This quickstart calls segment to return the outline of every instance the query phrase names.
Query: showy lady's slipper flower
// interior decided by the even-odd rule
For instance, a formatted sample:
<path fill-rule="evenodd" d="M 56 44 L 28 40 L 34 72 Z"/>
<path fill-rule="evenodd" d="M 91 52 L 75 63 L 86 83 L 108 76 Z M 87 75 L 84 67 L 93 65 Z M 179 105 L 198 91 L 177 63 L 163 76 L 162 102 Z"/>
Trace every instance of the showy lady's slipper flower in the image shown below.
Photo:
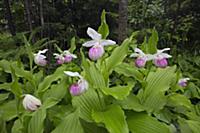
<path fill-rule="evenodd" d="M 71 62 L 73 58 L 77 58 L 77 56 L 76 55 L 71 53 L 67 50 L 66 49 L 63 53 L 64 61 L 66 63 Z"/>
<path fill-rule="evenodd" d="M 77 56 L 76 55 L 72 54 L 67 50 L 66 50 L 61 54 L 54 53 L 54 55 L 57 60 L 56 62 L 58 63 L 56 64 L 60 64 L 67 63 L 71 62 L 73 58 L 77 58 Z"/>
<path fill-rule="evenodd" d="M 182 87 L 186 87 L 188 83 L 188 80 L 191 80 L 188 78 L 181 78 L 183 79 L 179 79 L 178 84 L 178 85 Z"/>
<path fill-rule="evenodd" d="M 93 60 L 96 60 L 103 56 L 104 52 L 104 46 L 113 45 L 117 43 L 115 41 L 102 39 L 102 35 L 97 32 L 93 29 L 89 27 L 87 30 L 87 33 L 93 40 L 85 42 L 86 43 L 82 44 L 84 47 L 93 47 L 91 48 L 90 48 L 89 53 L 89 58 Z"/>
<path fill-rule="evenodd" d="M 31 111 L 35 111 L 36 110 L 42 105 L 40 100 L 33 96 L 29 94 L 25 94 L 25 96 L 23 100 L 23 105 L 26 110 Z"/>
<path fill-rule="evenodd" d="M 74 96 L 77 96 L 85 92 L 88 88 L 88 83 L 78 72 L 64 71 L 65 74 L 72 77 L 79 77 L 80 78 L 77 83 L 72 84 L 70 87 L 70 94 Z"/>
<path fill-rule="evenodd" d="M 34 61 L 37 65 L 41 66 L 45 66 L 47 63 L 46 56 L 44 55 L 42 55 L 48 51 L 48 49 L 45 49 L 40 51 L 36 54 L 34 54 Z"/>
<path fill-rule="evenodd" d="M 55 57 L 57 65 L 58 63 L 59 65 L 64 63 L 65 59 L 62 54 L 53 53 L 55 54 L 53 54 Z"/>
<path fill-rule="evenodd" d="M 148 61 L 152 59 L 150 54 L 147 54 L 143 53 L 143 51 L 138 48 L 136 48 L 134 49 L 135 53 L 131 54 L 130 57 L 137 57 L 137 59 L 135 61 L 135 65 L 140 68 L 145 66 L 147 60 Z"/>
<path fill-rule="evenodd" d="M 157 53 L 153 55 L 153 61 L 156 66 L 161 68 L 165 68 L 168 64 L 167 58 L 171 58 L 172 56 L 166 53 L 162 53 L 165 51 L 167 51 L 171 49 L 169 48 L 165 48 L 161 50 L 157 50 Z"/>

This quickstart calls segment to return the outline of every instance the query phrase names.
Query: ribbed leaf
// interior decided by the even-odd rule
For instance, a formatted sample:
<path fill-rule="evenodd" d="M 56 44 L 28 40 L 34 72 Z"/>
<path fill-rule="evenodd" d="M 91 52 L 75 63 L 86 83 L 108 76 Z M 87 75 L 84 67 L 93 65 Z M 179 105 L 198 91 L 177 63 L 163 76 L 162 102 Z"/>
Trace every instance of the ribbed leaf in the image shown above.
<path fill-rule="evenodd" d="M 152 34 L 148 41 L 148 43 L 147 47 L 148 53 L 152 54 L 156 53 L 157 49 L 158 38 L 158 34 L 156 30 L 154 28 L 152 31 Z"/>
<path fill-rule="evenodd" d="M 120 74 L 122 74 L 128 77 L 133 77 L 137 80 L 142 81 L 143 77 L 143 74 L 141 72 L 140 73 L 136 67 L 130 66 L 130 65 L 125 63 L 121 63 L 121 64 L 116 66 L 114 69 L 114 71 L 115 71 Z"/>
<path fill-rule="evenodd" d="M 170 95 L 168 99 L 168 104 L 167 102 L 168 106 L 177 107 L 184 107 L 190 110 L 192 109 L 192 105 L 190 101 L 186 96 L 179 94 L 172 94 L 174 95 Z"/>
<path fill-rule="evenodd" d="M 131 112 L 129 113 L 128 113 L 127 117 L 127 121 L 129 129 L 132 133 L 170 133 L 170 130 L 168 126 L 163 123 L 159 122 L 159 121 L 152 117 L 147 115 L 147 114 L 142 112 L 142 113 Z"/>
<path fill-rule="evenodd" d="M 55 128 L 56 129 L 51 132 L 52 133 L 84 133 L 83 129 L 79 120 L 78 113 L 78 111 L 77 111 L 73 113 L 72 113 L 64 118 L 62 122 Z"/>
<path fill-rule="evenodd" d="M 106 14 L 105 10 L 103 10 L 101 16 L 101 24 L 98 29 L 98 31 L 102 36 L 103 39 L 107 39 L 106 38 L 109 34 L 109 28 L 106 22 Z"/>
<path fill-rule="evenodd" d="M 45 91 L 49 88 L 52 83 L 53 82 L 58 80 L 59 79 L 63 79 L 61 78 L 65 77 L 64 72 L 66 70 L 66 66 L 62 65 L 64 66 L 62 66 L 58 68 L 57 69 L 53 74 L 46 77 L 43 81 L 43 82 L 40 83 L 38 87 L 37 93 L 40 93 Z"/>
<path fill-rule="evenodd" d="M 129 44 L 131 41 L 131 39 L 127 39 L 123 41 L 122 45 L 121 45 L 114 49 L 114 50 L 111 55 L 111 56 L 106 59 L 106 67 L 108 72 L 110 73 L 114 67 L 118 65 L 123 61 L 126 56 L 128 52 L 128 48 Z"/>
<path fill-rule="evenodd" d="M 101 90 L 105 93 L 104 94 L 113 96 L 115 98 L 119 100 L 121 100 L 127 97 L 132 89 L 134 85 L 135 84 L 129 84 L 131 85 L 123 86 L 119 86 L 119 85 L 114 87 L 108 88 L 104 88 Z"/>
<path fill-rule="evenodd" d="M 200 122 L 191 120 L 187 120 L 186 122 L 187 122 L 189 126 L 193 133 L 199 133 L 200 129 Z"/>
<path fill-rule="evenodd" d="M 117 101 L 118 105 L 119 103 L 120 105 L 123 109 L 129 110 L 133 110 L 139 112 L 144 111 L 144 108 L 141 104 L 139 100 L 135 95 L 131 94 L 129 96 L 123 100 Z"/>
<path fill-rule="evenodd" d="M 22 132 L 23 126 L 23 125 L 20 120 L 21 119 L 17 119 L 14 123 L 14 124 L 12 128 L 12 133 L 24 133 Z"/>
<path fill-rule="evenodd" d="M 62 79 L 64 80 L 61 80 L 59 84 L 52 85 L 50 89 L 44 94 L 44 97 L 45 101 L 43 106 L 46 106 L 46 108 L 49 108 L 54 105 L 60 101 L 61 101 L 61 100 L 65 95 L 68 90 L 68 85 L 66 81 L 67 80 Z"/>
<path fill-rule="evenodd" d="M 0 105 L 0 115 L 2 115 L 3 119 L 3 120 L 8 121 L 12 120 L 13 118 L 17 117 L 17 112 L 16 101 L 14 100 L 10 101 L 4 103 Z"/>
<path fill-rule="evenodd" d="M 103 109 L 104 109 L 105 105 L 103 97 L 99 94 L 97 94 L 97 92 L 92 89 L 89 90 L 85 93 L 80 96 L 75 97 L 72 99 L 72 103 L 74 107 L 80 108 L 80 117 L 85 120 L 89 122 L 93 121 L 92 120 L 91 113 L 92 115 L 92 110 L 99 111 Z"/>
<path fill-rule="evenodd" d="M 32 117 L 28 126 L 28 133 L 43 133 L 44 128 L 44 124 L 43 124 L 46 117 L 46 109 L 41 108 L 39 109 L 35 112 L 34 113 Z"/>
<path fill-rule="evenodd" d="M 128 127 L 126 122 L 124 113 L 120 106 L 114 105 L 109 106 L 104 112 L 99 112 L 93 111 L 92 116 L 94 120 L 98 123 L 104 123 L 105 125 L 105 126 L 110 133 L 128 133 Z"/>
<path fill-rule="evenodd" d="M 165 91 L 169 89 L 171 83 L 175 77 L 175 67 L 170 67 L 163 69 L 159 69 L 155 72 L 150 72 L 150 74 L 148 75 L 146 80 L 147 84 L 143 92 L 141 90 L 140 100 L 145 107 L 148 112 L 157 111 L 163 108 L 163 107 L 166 103 L 167 97 L 164 95 Z"/>

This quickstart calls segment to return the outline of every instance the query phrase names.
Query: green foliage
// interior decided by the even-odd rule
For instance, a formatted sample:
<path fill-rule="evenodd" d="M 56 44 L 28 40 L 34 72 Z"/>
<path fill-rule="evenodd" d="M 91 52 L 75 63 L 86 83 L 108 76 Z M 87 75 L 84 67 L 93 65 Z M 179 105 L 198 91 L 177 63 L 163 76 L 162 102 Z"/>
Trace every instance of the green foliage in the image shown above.
<path fill-rule="evenodd" d="M 178 59 L 178 66 L 168 66 L 165 68 L 157 68 L 152 63 L 148 63 L 144 68 L 138 68 L 131 63 L 129 56 L 132 49 L 136 47 L 136 36 L 138 32 L 134 32 L 129 38 L 125 39 L 121 45 L 117 46 L 111 46 L 105 49 L 104 55 L 96 61 L 92 61 L 85 56 L 85 52 L 81 47 L 80 54 L 77 54 L 78 59 L 68 63 L 57 65 L 52 61 L 45 67 L 37 66 L 33 63 L 34 59 L 33 53 L 43 44 L 49 42 L 45 39 L 39 40 L 33 46 L 31 42 L 33 35 L 32 33 L 28 38 L 23 35 L 24 47 L 24 53 L 29 61 L 29 63 L 23 63 L 19 60 L 15 61 L 0 60 L 0 67 L 1 81 L 0 88 L 0 132 L 6 132 L 21 133 L 25 132 L 30 133 L 41 133 L 45 132 L 60 133 L 64 132 L 77 133 L 130 133 L 161 133 L 180 132 L 195 133 L 199 131 L 200 120 L 199 89 L 196 83 L 199 83 L 198 75 L 194 78 L 190 75 L 190 71 L 181 73 L 185 66 L 185 61 Z M 141 47 L 148 54 L 154 54 L 157 50 L 158 43 L 159 43 L 157 30 L 152 29 L 150 38 L 147 34 Z M 34 96 L 41 101 L 42 105 L 34 111 L 26 110 L 23 107 L 24 97 L 26 93 Z M 101 24 L 98 30 L 102 35 L 104 40 L 110 34 L 105 15 L 109 12 L 102 11 Z M 71 85 L 83 83 L 83 81 L 87 81 L 88 87 L 78 95 L 74 95 L 71 91 L 72 87 Z M 178 86 L 178 81 L 182 76 L 191 78 L 189 85 L 185 87 Z M 78 53 L 76 48 L 80 48 L 75 44 L 79 41 L 74 38 L 70 39 L 70 52 Z M 64 71 L 78 72 L 81 76 L 70 77 L 64 74 Z M 58 51 L 63 51 L 56 43 L 55 45 Z M 48 68 L 49 66 L 54 67 L 50 73 Z M 198 59 L 194 64 L 199 67 Z M 198 69 L 194 68 L 193 72 Z"/>
<path fill-rule="evenodd" d="M 112 106 L 108 106 L 106 110 L 102 112 L 94 112 L 93 111 L 92 116 L 97 123 L 101 122 L 105 124 L 105 126 L 110 133 L 128 133 L 128 127 L 126 122 L 125 119 L 124 113 L 120 107 L 115 105 L 110 105 Z M 113 115 L 114 114 L 116 115 Z"/>

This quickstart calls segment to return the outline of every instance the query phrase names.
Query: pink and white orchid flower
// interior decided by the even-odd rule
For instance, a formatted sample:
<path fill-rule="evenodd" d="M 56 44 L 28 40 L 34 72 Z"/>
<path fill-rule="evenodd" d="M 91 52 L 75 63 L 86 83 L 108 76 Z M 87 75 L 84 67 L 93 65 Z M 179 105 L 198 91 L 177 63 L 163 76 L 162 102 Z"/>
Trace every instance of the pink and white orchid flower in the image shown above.
<path fill-rule="evenodd" d="M 80 78 L 77 83 L 72 84 L 70 87 L 70 94 L 74 96 L 77 96 L 85 92 L 88 88 L 88 83 L 78 72 L 64 71 L 65 74 L 72 77 L 79 77 Z"/>
<path fill-rule="evenodd" d="M 65 59 L 62 54 L 60 54 L 54 53 L 53 56 L 54 54 L 57 64 L 59 64 L 59 65 L 64 63 L 65 61 Z"/>
<path fill-rule="evenodd" d="M 54 53 L 54 55 L 57 60 L 57 64 L 60 64 L 67 63 L 71 62 L 73 58 L 77 58 L 77 56 L 71 53 L 67 50 L 64 51 L 64 52 L 60 54 Z"/>
<path fill-rule="evenodd" d="M 113 45 L 117 43 L 115 41 L 102 39 L 102 35 L 97 32 L 93 29 L 89 27 L 87 30 L 87 34 L 93 39 L 90 41 L 88 41 L 81 45 L 85 46 L 83 47 L 93 47 L 91 48 L 90 48 L 89 53 L 89 55 L 90 59 L 95 60 L 96 60 L 103 56 L 104 52 L 104 46 Z"/>
<path fill-rule="evenodd" d="M 188 81 L 191 79 L 189 78 L 181 78 L 183 79 L 179 79 L 178 84 L 178 85 L 182 87 L 186 87 L 188 83 Z"/>
<path fill-rule="evenodd" d="M 66 63 L 73 61 L 71 60 L 77 58 L 77 56 L 76 55 L 71 53 L 67 50 L 66 49 L 63 53 L 64 61 Z"/>
<path fill-rule="evenodd" d="M 147 61 L 152 60 L 152 56 L 150 54 L 146 54 L 141 50 L 138 48 L 136 48 L 134 49 L 135 53 L 131 54 L 130 57 L 137 57 L 137 59 L 135 61 L 135 65 L 140 68 L 145 66 L 146 62 Z"/>
<path fill-rule="evenodd" d="M 25 94 L 25 96 L 22 103 L 25 109 L 29 111 L 35 111 L 36 110 L 42 105 L 40 100 L 33 96 L 29 94 Z"/>
<path fill-rule="evenodd" d="M 48 51 L 48 49 L 43 49 L 45 50 L 41 50 L 36 54 L 34 54 L 34 60 L 35 64 L 39 65 L 40 66 L 45 66 L 47 63 L 46 56 L 44 55 L 42 55 Z"/>
<path fill-rule="evenodd" d="M 166 51 L 170 50 L 170 48 L 165 48 L 161 50 L 157 50 L 157 53 L 153 55 L 153 61 L 156 66 L 161 68 L 165 68 L 168 64 L 167 58 L 171 58 L 172 56 L 166 53 L 163 52 Z"/>

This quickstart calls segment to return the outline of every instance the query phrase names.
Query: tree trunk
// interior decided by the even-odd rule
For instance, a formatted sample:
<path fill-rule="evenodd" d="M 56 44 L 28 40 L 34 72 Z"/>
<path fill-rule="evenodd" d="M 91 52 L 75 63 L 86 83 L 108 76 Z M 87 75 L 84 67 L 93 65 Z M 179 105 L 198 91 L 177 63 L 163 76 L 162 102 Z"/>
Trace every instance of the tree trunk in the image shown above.
<path fill-rule="evenodd" d="M 127 29 L 128 13 L 128 0 L 119 0 L 119 15 L 118 30 L 118 43 L 121 43 L 127 36 Z"/>
<path fill-rule="evenodd" d="M 41 31 L 41 37 L 43 37 L 43 36 L 44 32 L 43 34 L 44 22 L 43 9 L 43 0 L 39 0 L 39 7 L 40 17 Z"/>
<path fill-rule="evenodd" d="M 4 0 L 5 10 L 5 18 L 6 18 L 8 22 L 8 26 L 11 34 L 14 36 L 16 35 L 16 31 L 15 24 L 14 24 L 11 11 L 10 6 L 9 0 Z"/>
<path fill-rule="evenodd" d="M 31 4 L 32 6 L 31 1 L 27 0 L 24 0 L 24 2 L 26 17 L 28 19 L 26 19 L 28 23 L 29 31 L 32 32 L 33 28 L 32 23 L 31 10 Z"/>

